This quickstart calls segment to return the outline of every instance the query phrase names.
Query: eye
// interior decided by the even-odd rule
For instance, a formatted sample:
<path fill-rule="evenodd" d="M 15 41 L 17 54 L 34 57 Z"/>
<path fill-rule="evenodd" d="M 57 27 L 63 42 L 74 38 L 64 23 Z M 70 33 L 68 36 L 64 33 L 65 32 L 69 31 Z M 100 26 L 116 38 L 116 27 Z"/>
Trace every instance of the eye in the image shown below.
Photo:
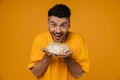
<path fill-rule="evenodd" d="M 68 24 L 61 24 L 61 26 L 60 24 L 61 28 L 67 28 L 68 26 Z"/>
<path fill-rule="evenodd" d="M 51 24 L 52 26 L 56 26 L 56 24 Z"/>
<path fill-rule="evenodd" d="M 52 28 L 55 28 L 57 25 L 53 23 L 54 24 L 50 24 L 51 29 Z"/>

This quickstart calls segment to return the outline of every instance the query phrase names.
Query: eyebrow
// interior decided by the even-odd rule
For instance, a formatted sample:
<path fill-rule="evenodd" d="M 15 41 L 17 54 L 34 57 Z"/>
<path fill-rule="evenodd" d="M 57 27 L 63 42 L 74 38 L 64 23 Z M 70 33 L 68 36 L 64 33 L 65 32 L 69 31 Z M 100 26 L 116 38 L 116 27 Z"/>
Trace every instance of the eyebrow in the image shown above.
<path fill-rule="evenodd" d="M 67 24 L 67 22 L 63 22 L 60 24 Z M 52 21 L 49 22 L 57 24 L 56 22 Z"/>
<path fill-rule="evenodd" d="M 67 22 L 62 22 L 64 23 L 60 23 L 63 24 L 67 24 Z"/>
<path fill-rule="evenodd" d="M 53 23 L 55 23 L 57 22 L 51 21 L 49 22 Z"/>

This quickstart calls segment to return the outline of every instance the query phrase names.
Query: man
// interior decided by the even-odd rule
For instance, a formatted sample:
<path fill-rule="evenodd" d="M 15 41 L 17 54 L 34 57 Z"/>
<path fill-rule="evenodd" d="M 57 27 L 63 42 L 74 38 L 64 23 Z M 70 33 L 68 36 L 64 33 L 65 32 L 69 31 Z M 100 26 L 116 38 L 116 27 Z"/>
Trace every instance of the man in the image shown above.
<path fill-rule="evenodd" d="M 57 4 L 48 11 L 48 27 L 49 31 L 48 32 L 40 33 L 35 39 L 33 44 L 32 51 L 30 59 L 29 68 L 36 77 L 40 80 L 79 80 L 81 76 L 84 72 L 88 72 L 89 66 L 88 55 L 86 45 L 84 39 L 79 35 L 75 33 L 68 31 L 68 30 L 70 27 L 70 20 L 71 12 L 69 8 L 65 5 L 61 4 Z M 65 56 L 59 55 L 55 55 L 47 51 L 46 47 L 52 42 L 63 43 L 67 43 L 70 50 L 68 51 L 70 54 Z"/>

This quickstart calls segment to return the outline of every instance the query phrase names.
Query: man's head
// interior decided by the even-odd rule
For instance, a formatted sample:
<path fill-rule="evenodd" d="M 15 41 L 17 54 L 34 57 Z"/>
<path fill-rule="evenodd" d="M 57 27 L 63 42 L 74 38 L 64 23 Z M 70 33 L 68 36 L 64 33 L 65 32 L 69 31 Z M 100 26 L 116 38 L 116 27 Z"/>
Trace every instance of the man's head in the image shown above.
<path fill-rule="evenodd" d="M 71 12 L 69 8 L 65 5 L 61 4 L 58 4 L 56 5 L 49 10 L 48 13 L 48 27 L 54 42 L 63 42 L 65 40 L 68 30 L 70 26 L 70 20 Z"/>

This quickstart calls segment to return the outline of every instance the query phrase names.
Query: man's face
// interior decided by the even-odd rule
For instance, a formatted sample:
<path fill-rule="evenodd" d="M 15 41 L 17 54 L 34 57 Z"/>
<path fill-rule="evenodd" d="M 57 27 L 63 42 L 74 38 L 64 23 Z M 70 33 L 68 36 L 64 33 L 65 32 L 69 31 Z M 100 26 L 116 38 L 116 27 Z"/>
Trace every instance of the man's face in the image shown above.
<path fill-rule="evenodd" d="M 70 26 L 70 22 L 69 18 L 61 18 L 54 16 L 50 16 L 48 19 L 48 27 L 54 42 L 63 42 L 65 40 L 68 30 Z"/>

